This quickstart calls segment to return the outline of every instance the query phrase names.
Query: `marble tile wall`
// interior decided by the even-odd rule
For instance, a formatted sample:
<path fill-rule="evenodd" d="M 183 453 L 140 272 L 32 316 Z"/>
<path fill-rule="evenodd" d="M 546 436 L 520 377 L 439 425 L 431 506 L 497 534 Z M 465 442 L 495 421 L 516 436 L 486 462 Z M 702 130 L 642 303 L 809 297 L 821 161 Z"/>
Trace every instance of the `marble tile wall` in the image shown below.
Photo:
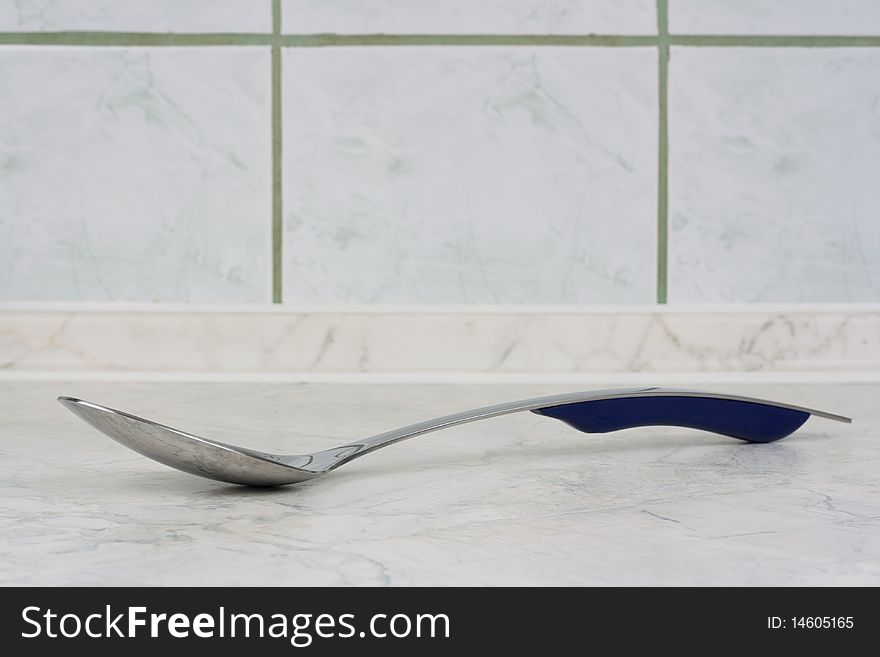
<path fill-rule="evenodd" d="M 265 48 L 116 48 L 0 46 L 0 299 L 42 301 L 217 301 L 266 302 L 270 301 L 271 249 L 271 202 L 269 50 Z"/>
<path fill-rule="evenodd" d="M 880 163 L 880 9 L 874 0 L 621 0 L 361 0 L 185 0 L 136 3 L 119 0 L 0 0 L 0 302 L 270 303 L 274 284 L 282 290 L 275 300 L 290 304 L 569 304 L 588 309 L 595 304 L 774 302 L 880 302 L 880 194 L 873 175 Z M 658 65 L 667 20 L 671 43 L 668 71 Z M 660 135 L 668 129 L 668 150 L 659 153 Z"/>
<path fill-rule="evenodd" d="M 477 0 L 324 0 L 283 0 L 283 31 L 288 34 L 317 33 L 362 34 L 378 33 L 395 34 L 656 34 L 655 0 Z"/>
<path fill-rule="evenodd" d="M 880 35 L 880 4 L 873 0 L 669 0 L 669 31 L 673 34 L 775 35 Z"/>
<path fill-rule="evenodd" d="M 351 48 L 291 49 L 284 54 L 285 205 L 284 300 L 293 303 L 529 303 L 652 302 L 655 294 L 656 246 L 656 55 L 651 49 L 479 47 L 464 48 L 424 47 L 405 53 L 394 47 L 374 47 L 362 52 Z"/>
<path fill-rule="evenodd" d="M 257 0 L 151 0 L 145 2 L 133 0 L 0 0 L 0 31 L 70 31 L 175 32 L 203 33 L 218 32 L 266 32 L 271 30 L 271 9 L 269 1 Z"/>
<path fill-rule="evenodd" d="M 671 302 L 868 302 L 880 300 L 880 101 L 880 48 L 781 48 L 713 49 L 673 47 L 670 68 L 670 251 L 669 286 Z"/>

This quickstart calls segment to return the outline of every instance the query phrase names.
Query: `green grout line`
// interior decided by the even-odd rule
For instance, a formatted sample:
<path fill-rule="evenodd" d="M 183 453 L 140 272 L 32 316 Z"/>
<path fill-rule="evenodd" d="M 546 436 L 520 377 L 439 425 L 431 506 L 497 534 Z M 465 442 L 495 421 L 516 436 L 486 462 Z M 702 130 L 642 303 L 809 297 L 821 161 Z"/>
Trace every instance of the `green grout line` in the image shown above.
<path fill-rule="evenodd" d="M 116 32 L 33 32 L 11 33 L 0 32 L 0 45 L 41 45 L 74 46 L 227 46 L 270 45 L 274 42 L 271 34 L 235 34 L 217 33 L 213 34 Z"/>
<path fill-rule="evenodd" d="M 282 297 L 283 216 L 282 173 L 282 83 L 281 79 L 282 55 L 281 45 L 276 42 L 271 47 L 271 95 L 272 165 L 272 222 L 271 226 L 272 242 L 272 295 L 273 303 L 282 303 Z M 281 0 L 272 0 L 272 16 L 273 34 L 277 36 L 281 30 Z"/>
<path fill-rule="evenodd" d="M 273 0 L 273 33 L 226 33 L 206 34 L 184 33 L 98 32 L 0 32 L 0 44 L 27 45 L 110 46 L 215 46 L 254 45 L 292 47 L 383 46 L 425 45 L 454 46 L 470 45 L 479 46 L 507 45 L 560 46 L 647 47 L 656 45 L 657 37 L 650 35 L 639 36 L 625 35 L 440 35 L 332 34 L 280 35 L 280 25 L 276 25 L 275 1 Z"/>
<path fill-rule="evenodd" d="M 797 47 L 822 48 L 855 47 L 880 47 L 880 36 L 825 36 L 813 35 L 797 36 L 775 35 L 672 35 L 667 38 L 670 44 L 680 46 L 703 47 L 769 47 L 774 48 Z"/>
<path fill-rule="evenodd" d="M 353 35 L 323 34 L 319 35 L 293 35 L 281 37 L 284 46 L 306 47 L 357 46 L 422 46 L 426 45 L 447 46 L 588 46 L 611 47 L 650 47 L 656 43 L 656 37 L 649 35 L 642 36 L 620 35 L 395 35 L 375 34 Z"/>
<path fill-rule="evenodd" d="M 669 57 L 668 20 L 668 0 L 657 0 L 658 44 L 658 135 L 657 242 L 657 304 L 667 304 L 668 290 L 668 163 L 668 70 Z"/>
<path fill-rule="evenodd" d="M 254 46 L 307 47 L 360 46 L 512 46 L 659 47 L 662 43 L 679 46 L 706 47 L 880 47 L 880 36 L 849 36 L 725 35 L 502 35 L 352 34 L 328 34 L 282 35 L 276 21 L 275 0 L 273 0 L 273 33 L 160 33 L 81 31 L 45 32 L 0 32 L 0 45 L 96 46 Z"/>

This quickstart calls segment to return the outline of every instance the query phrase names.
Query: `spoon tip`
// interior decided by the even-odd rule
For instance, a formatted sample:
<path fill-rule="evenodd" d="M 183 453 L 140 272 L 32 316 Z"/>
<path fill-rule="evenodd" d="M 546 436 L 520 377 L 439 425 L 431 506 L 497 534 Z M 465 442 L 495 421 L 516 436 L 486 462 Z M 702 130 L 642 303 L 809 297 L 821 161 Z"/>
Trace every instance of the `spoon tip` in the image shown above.
<path fill-rule="evenodd" d="M 76 407 L 79 407 L 88 403 L 79 398 L 63 395 L 57 397 L 57 401 L 67 408 L 71 410 Z"/>

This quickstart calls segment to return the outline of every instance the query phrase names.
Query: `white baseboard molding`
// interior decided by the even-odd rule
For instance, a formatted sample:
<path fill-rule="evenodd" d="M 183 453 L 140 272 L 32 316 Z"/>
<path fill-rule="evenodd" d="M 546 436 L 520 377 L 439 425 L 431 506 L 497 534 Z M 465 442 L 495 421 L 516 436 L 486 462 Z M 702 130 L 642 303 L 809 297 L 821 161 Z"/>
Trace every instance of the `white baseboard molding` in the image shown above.
<path fill-rule="evenodd" d="M 289 381 L 367 375 L 385 377 L 457 377 L 475 375 L 507 379 L 511 376 L 608 380 L 608 374 L 645 377 L 747 373 L 863 375 L 880 372 L 880 308 L 875 304 L 725 307 L 601 307 L 504 307 L 469 310 L 465 307 L 363 309 L 292 309 L 128 306 L 0 305 L 0 370 L 4 378 L 67 374 L 176 376 L 183 377 L 279 377 Z"/>
<path fill-rule="evenodd" d="M 620 386 L 690 386 L 747 384 L 774 385 L 830 384 L 880 385 L 880 371 L 850 372 L 693 372 L 659 373 L 637 372 L 625 373 L 572 373 L 568 374 L 532 373 L 421 372 L 407 373 L 372 373 L 366 372 L 332 373 L 210 372 L 104 371 L 37 371 L 8 370 L 0 372 L 0 383 L 37 382 L 151 383 L 246 384 L 322 384 L 345 385 L 350 384 L 393 385 L 454 384 L 479 385 L 562 385 L 585 389 Z"/>
<path fill-rule="evenodd" d="M 523 304 L 328 304 L 319 305 L 238 303 L 193 303 L 101 302 L 0 302 L 0 314 L 17 312 L 34 313 L 111 313 L 154 314 L 158 313 L 187 314 L 252 314 L 297 315 L 307 314 L 382 315 L 416 314 L 423 315 L 567 315 L 599 314 L 630 315 L 656 314 L 661 315 L 702 314 L 751 314 L 762 315 L 775 314 L 858 313 L 871 312 L 880 314 L 880 303 L 698 303 L 676 304 L 593 304 L 589 305 Z"/>

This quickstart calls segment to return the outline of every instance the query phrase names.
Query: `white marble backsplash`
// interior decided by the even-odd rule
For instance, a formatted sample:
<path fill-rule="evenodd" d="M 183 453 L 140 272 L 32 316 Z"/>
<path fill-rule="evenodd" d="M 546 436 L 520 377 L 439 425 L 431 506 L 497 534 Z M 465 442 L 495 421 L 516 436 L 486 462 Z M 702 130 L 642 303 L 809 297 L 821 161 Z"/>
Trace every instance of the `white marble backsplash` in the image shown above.
<path fill-rule="evenodd" d="M 604 312 L 489 310 L 479 313 L 445 311 L 353 312 L 241 312 L 168 310 L 157 312 L 7 310 L 0 315 L 0 370 L 9 376 L 39 372 L 289 373 L 449 373 L 548 374 L 646 372 L 880 372 L 880 309 L 873 307 L 809 311 L 804 309 L 655 311 L 644 308 L 632 312 L 622 307 Z"/>
<path fill-rule="evenodd" d="M 650 34 L 656 31 L 655 0 L 480 0 L 476 2 L 472 0 L 283 0 L 283 32 L 290 34 L 312 33 L 461 34 Z"/>
<path fill-rule="evenodd" d="M 197 300 L 266 302 L 270 300 L 271 249 L 269 48 L 56 48 L 0 46 L 0 300 L 145 301 Z"/>
<path fill-rule="evenodd" d="M 470 48 L 425 47 L 405 51 L 391 47 L 360 50 L 349 48 L 294 49 L 285 52 L 284 194 L 285 200 L 284 301 L 291 303 L 591 303 L 652 302 L 656 294 L 656 55 L 651 49 L 474 47 Z"/>
<path fill-rule="evenodd" d="M 205 33 L 210 32 L 267 32 L 271 30 L 271 0 L 0 0 L 0 31 L 108 31 Z"/>

